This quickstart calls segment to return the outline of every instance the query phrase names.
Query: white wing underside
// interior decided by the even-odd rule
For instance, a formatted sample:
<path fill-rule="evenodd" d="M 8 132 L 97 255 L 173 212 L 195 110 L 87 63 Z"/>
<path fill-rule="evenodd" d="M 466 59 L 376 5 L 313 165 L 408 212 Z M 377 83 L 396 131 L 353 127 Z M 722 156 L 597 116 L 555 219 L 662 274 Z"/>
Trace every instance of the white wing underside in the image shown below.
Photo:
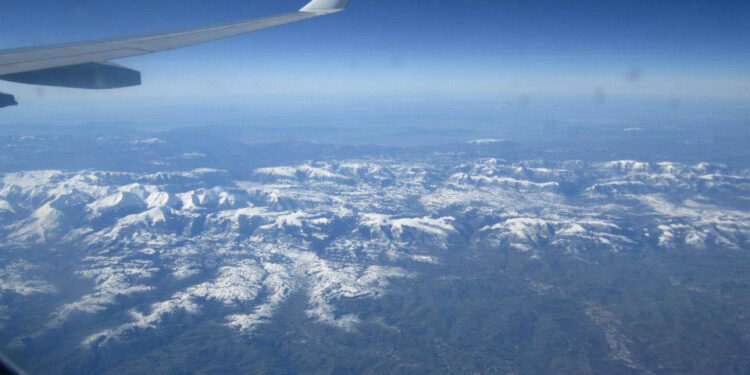
<path fill-rule="evenodd" d="M 298 11 L 275 16 L 197 29 L 90 42 L 65 44 L 42 47 L 25 48 L 0 51 L 0 75 L 19 73 L 86 63 L 99 63 L 121 58 L 146 54 L 183 47 L 282 25 L 338 12 L 345 9 L 349 0 L 314 0 Z"/>

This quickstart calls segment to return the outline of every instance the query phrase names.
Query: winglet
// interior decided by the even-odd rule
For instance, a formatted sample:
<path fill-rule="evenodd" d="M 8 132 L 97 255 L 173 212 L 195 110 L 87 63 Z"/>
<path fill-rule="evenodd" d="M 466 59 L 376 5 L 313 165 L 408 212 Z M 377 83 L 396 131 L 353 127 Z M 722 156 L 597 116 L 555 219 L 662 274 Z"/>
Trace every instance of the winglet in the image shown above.
<path fill-rule="evenodd" d="M 328 14 L 337 12 L 345 10 L 348 6 L 349 0 L 313 0 L 299 10 L 302 12 L 307 12 L 321 14 Z"/>

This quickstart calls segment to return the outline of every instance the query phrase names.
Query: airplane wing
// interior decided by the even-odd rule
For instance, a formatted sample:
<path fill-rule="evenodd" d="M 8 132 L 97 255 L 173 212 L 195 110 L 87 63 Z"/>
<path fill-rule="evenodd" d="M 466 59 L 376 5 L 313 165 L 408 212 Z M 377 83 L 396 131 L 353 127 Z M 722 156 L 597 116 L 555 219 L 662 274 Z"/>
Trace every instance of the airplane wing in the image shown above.
<path fill-rule="evenodd" d="M 188 30 L 98 41 L 6 50 L 0 50 L 0 79 L 14 82 L 41 85 L 92 89 L 106 89 L 139 85 L 141 81 L 139 72 L 110 62 L 110 60 L 174 49 L 282 25 L 346 10 L 349 0 L 313 0 L 298 11 L 264 18 L 243 21 L 210 27 Z M 0 93 L 0 107 L 16 104 L 12 95 Z"/>

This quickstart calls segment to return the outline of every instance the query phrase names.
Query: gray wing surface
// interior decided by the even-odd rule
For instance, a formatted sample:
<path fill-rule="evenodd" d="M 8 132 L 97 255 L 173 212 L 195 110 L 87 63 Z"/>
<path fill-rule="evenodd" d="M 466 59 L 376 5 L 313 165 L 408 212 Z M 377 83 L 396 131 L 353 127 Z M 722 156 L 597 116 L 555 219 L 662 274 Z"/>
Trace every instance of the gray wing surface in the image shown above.
<path fill-rule="evenodd" d="M 193 30 L 92 42 L 67 44 L 35 48 L 25 48 L 13 50 L 0 51 L 0 75 L 93 62 L 104 62 L 115 59 L 140 55 L 174 49 L 282 25 L 315 17 L 321 15 L 317 13 L 300 11 L 271 17 Z"/>
<path fill-rule="evenodd" d="M 298 11 L 274 16 L 196 29 L 98 41 L 5 50 L 0 50 L 0 79 L 16 82 L 32 84 L 84 88 L 111 88 L 131 86 L 140 84 L 140 73 L 109 62 L 111 60 L 179 48 L 287 24 L 334 13 L 344 10 L 350 0 L 313 0 Z"/>

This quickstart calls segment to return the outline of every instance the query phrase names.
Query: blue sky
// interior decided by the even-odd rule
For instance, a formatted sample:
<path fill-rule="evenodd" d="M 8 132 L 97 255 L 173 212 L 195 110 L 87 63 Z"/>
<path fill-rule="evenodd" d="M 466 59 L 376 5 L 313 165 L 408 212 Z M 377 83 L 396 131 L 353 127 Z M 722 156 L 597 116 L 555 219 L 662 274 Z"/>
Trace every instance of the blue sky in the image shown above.
<path fill-rule="evenodd" d="M 750 1 L 593 1 L 541 0 L 537 1 L 461 0 L 353 0 L 348 12 L 185 49 L 117 61 L 143 72 L 144 86 L 104 92 L 32 87 L 0 82 L 0 91 L 16 93 L 23 105 L 4 113 L 6 122 L 75 114 L 68 108 L 87 105 L 102 118 L 123 108 L 143 108 L 161 103 L 237 105 L 248 101 L 278 105 L 294 100 L 305 103 L 309 98 L 334 101 L 338 98 L 417 98 L 438 97 L 442 99 L 493 98 L 523 102 L 552 97 L 579 97 L 587 100 L 647 98 L 669 101 L 714 100 L 750 103 Z M 100 1 L 7 0 L 0 15 L 0 48 L 5 48 L 144 33 L 220 23 L 298 9 L 305 1 L 216 0 L 211 2 L 187 0 L 161 0 Z"/>

